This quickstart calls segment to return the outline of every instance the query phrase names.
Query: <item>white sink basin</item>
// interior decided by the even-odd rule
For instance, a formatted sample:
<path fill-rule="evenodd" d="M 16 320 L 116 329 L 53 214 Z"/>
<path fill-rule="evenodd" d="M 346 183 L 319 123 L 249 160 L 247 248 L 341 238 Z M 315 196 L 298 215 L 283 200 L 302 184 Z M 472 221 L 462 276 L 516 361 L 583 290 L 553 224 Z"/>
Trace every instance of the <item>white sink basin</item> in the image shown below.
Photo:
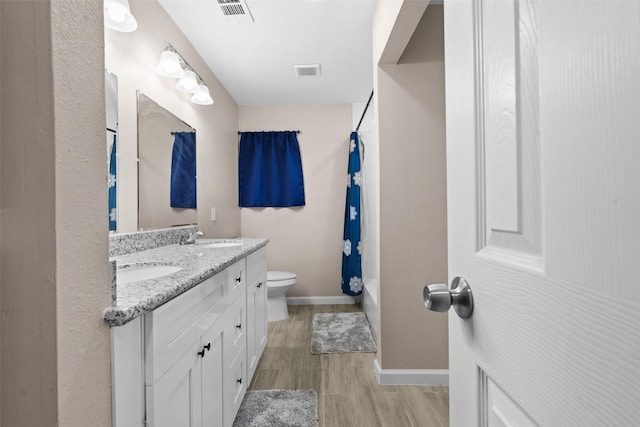
<path fill-rule="evenodd" d="M 118 268 L 116 275 L 116 280 L 117 284 L 123 284 L 162 277 L 176 273 L 182 270 L 182 267 L 171 265 L 131 265 L 133 266 Z"/>
<path fill-rule="evenodd" d="M 202 241 L 198 242 L 198 247 L 207 248 L 226 248 L 235 247 L 243 245 L 243 242 L 238 240 L 225 240 L 221 241 Z"/>

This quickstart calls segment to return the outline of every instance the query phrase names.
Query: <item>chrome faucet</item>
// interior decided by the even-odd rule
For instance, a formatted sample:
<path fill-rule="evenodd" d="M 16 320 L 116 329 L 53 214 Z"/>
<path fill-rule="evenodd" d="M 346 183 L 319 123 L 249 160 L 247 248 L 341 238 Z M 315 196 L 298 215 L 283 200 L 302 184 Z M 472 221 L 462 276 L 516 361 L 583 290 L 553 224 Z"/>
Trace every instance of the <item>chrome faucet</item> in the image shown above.
<path fill-rule="evenodd" d="M 181 245 L 190 244 L 194 244 L 197 238 L 205 236 L 203 235 L 205 234 L 201 231 L 197 231 L 193 233 L 184 241 L 181 241 L 180 243 Z"/>

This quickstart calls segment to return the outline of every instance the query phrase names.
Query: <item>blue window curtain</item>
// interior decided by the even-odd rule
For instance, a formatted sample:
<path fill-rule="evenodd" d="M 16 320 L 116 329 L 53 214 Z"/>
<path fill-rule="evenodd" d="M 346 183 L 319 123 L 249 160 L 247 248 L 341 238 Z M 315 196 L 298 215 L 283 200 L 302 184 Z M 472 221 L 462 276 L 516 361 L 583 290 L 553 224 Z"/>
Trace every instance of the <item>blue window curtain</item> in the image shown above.
<path fill-rule="evenodd" d="M 116 170 L 117 136 L 114 134 L 109 155 L 108 161 L 109 167 L 108 186 L 109 231 L 117 231 L 117 185 Z"/>
<path fill-rule="evenodd" d="M 360 149 L 360 141 L 357 132 L 352 132 L 350 136 L 350 151 L 348 165 L 348 179 L 346 195 L 343 238 L 342 273 L 342 290 L 344 294 L 355 296 L 361 295 L 363 287 L 361 260 L 361 189 L 362 179 Z"/>
<path fill-rule="evenodd" d="M 304 183 L 299 145 L 295 131 L 281 131 L 279 132 L 245 132 L 241 135 L 239 151 L 239 207 L 280 207 L 305 206 Z"/>
<path fill-rule="evenodd" d="M 172 154 L 170 200 L 170 206 L 176 208 L 196 208 L 197 204 L 196 195 L 196 136 L 195 132 L 174 132 L 174 142 Z"/>

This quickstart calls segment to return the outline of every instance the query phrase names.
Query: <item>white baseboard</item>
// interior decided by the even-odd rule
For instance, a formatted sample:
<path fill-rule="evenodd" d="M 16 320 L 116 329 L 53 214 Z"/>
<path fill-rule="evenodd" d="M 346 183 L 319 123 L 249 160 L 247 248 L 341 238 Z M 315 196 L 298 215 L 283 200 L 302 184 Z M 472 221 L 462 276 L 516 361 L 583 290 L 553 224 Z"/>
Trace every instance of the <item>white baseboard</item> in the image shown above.
<path fill-rule="evenodd" d="M 287 305 L 319 305 L 342 304 L 355 304 L 355 299 L 351 296 L 346 295 L 342 296 L 313 297 L 287 297 Z"/>
<path fill-rule="evenodd" d="M 377 359 L 374 359 L 374 372 L 379 384 L 384 385 L 449 385 L 449 373 L 448 369 L 382 369 Z"/>

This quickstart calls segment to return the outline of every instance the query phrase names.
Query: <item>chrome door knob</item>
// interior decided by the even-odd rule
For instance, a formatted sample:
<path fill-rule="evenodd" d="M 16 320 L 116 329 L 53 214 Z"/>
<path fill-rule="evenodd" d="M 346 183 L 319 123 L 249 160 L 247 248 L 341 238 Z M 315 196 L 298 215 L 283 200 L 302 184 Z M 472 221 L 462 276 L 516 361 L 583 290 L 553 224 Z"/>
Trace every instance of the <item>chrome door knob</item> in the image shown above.
<path fill-rule="evenodd" d="M 452 281 L 450 290 L 446 284 L 434 284 L 425 286 L 423 290 L 423 297 L 424 303 L 427 309 L 438 312 L 447 312 L 452 305 L 460 318 L 467 319 L 473 314 L 473 298 L 470 286 L 464 278 L 460 277 L 455 277 Z"/>

